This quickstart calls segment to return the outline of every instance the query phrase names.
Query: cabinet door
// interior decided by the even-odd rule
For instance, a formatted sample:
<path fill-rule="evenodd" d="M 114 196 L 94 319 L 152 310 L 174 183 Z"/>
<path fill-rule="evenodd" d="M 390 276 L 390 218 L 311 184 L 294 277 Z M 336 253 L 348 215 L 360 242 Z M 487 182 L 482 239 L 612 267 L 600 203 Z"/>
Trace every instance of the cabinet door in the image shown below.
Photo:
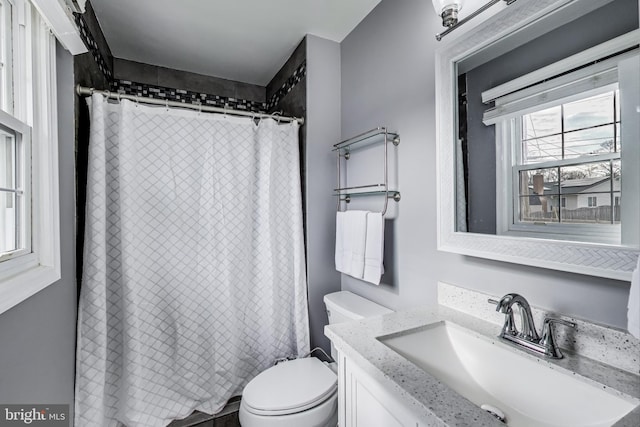
<path fill-rule="evenodd" d="M 345 427 L 418 427 L 417 418 L 401 403 L 399 399 L 375 380 L 370 377 L 348 359 L 341 358 L 346 365 L 345 374 L 345 411 Z"/>

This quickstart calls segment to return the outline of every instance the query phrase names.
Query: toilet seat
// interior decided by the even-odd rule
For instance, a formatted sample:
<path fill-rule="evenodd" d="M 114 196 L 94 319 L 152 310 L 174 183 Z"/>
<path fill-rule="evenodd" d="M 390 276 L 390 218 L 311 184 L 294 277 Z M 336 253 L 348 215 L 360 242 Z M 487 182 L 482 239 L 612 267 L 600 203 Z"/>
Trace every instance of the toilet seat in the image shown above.
<path fill-rule="evenodd" d="M 337 391 L 337 376 L 332 369 L 316 358 L 310 357 L 281 363 L 266 370 L 254 378 L 244 389 L 242 400 L 247 411 L 256 415 L 269 416 L 287 415 L 305 411 L 318 405 L 335 395 Z"/>

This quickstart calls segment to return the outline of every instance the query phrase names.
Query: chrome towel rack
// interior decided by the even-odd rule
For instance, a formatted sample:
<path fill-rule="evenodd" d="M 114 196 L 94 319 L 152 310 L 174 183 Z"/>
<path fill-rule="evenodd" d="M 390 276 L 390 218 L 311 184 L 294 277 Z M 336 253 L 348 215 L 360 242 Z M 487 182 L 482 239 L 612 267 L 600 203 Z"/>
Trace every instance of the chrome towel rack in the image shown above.
<path fill-rule="evenodd" d="M 400 142 L 400 137 L 398 133 L 388 131 L 387 127 L 378 127 L 333 145 L 333 151 L 337 152 L 337 177 L 338 187 L 334 189 L 334 194 L 337 198 L 337 211 L 341 210 L 341 202 L 349 203 L 352 197 L 379 195 L 384 195 L 384 206 L 382 212 L 383 217 L 386 213 L 389 199 L 391 198 L 398 203 L 401 199 L 401 195 L 399 191 L 389 188 L 388 177 L 388 143 L 392 142 L 394 146 L 398 146 Z M 342 167 L 341 157 L 348 161 L 351 157 L 351 152 L 357 149 L 373 143 L 383 143 L 384 154 L 383 173 L 383 182 L 365 185 L 346 187 L 341 187 Z"/>

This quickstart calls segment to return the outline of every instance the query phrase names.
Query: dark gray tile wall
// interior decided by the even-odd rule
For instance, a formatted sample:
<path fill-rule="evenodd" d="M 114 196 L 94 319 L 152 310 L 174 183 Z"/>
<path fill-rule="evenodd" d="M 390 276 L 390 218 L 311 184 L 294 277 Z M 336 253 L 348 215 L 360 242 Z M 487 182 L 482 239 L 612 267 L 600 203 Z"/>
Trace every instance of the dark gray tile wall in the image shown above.
<path fill-rule="evenodd" d="M 86 55 L 80 55 L 79 66 L 81 84 L 85 86 L 112 90 L 111 85 L 121 82 L 142 86 L 153 87 L 170 95 L 167 89 L 172 89 L 176 95 L 181 91 L 191 92 L 199 97 L 204 94 L 209 101 L 214 97 L 223 98 L 230 108 L 237 106 L 244 110 L 257 111 L 264 111 L 263 105 L 266 100 L 266 88 L 262 86 L 209 76 L 116 58 L 113 57 L 90 2 L 87 0 L 87 11 L 83 14 L 74 14 L 74 18 L 80 30 L 80 34 L 89 51 Z M 99 77 L 100 72 L 104 78 Z"/>
<path fill-rule="evenodd" d="M 144 96 L 187 103 L 197 103 L 231 109 L 256 112 L 279 111 L 278 104 L 306 76 L 305 51 L 305 39 L 301 42 L 287 62 L 266 87 L 147 64 L 113 57 L 90 2 L 87 2 L 87 13 L 74 15 L 82 38 L 90 52 L 78 57 L 76 70 L 77 84 L 133 95 Z"/>
<path fill-rule="evenodd" d="M 281 86 L 268 100 L 266 105 L 268 111 L 280 111 L 278 107 L 282 101 L 286 102 L 285 99 L 290 92 L 297 87 L 306 76 L 306 62 L 303 62 L 297 67 L 293 73 Z"/>
<path fill-rule="evenodd" d="M 306 62 L 306 36 L 299 44 L 286 62 L 267 85 L 266 88 L 266 93 L 267 99 L 270 99 L 281 87 L 289 77 L 293 75 L 297 68 L 302 64 Z"/>
<path fill-rule="evenodd" d="M 112 77 L 113 57 L 96 18 L 92 5 L 87 1 L 85 14 L 74 14 L 74 18 L 84 42 L 88 49 L 88 53 L 73 56 L 74 84 L 104 90 L 109 89 Z M 76 247 L 76 272 L 78 291 L 79 291 L 82 273 L 86 194 L 86 187 L 89 129 L 89 111 L 86 103 L 82 97 L 75 95 L 74 105 L 76 180 L 76 212 L 77 224 Z"/>
<path fill-rule="evenodd" d="M 114 78 L 118 80 L 124 80 L 161 87 L 176 88 L 192 92 L 211 94 L 223 97 L 262 103 L 266 100 L 265 87 L 231 80 L 173 69 L 116 58 L 114 58 Z"/>
<path fill-rule="evenodd" d="M 102 32 L 94 11 L 93 7 L 89 1 L 87 1 L 85 14 L 74 13 L 74 19 L 80 31 L 80 35 L 85 45 L 89 51 L 86 55 L 92 57 L 97 67 L 104 75 L 105 79 L 109 81 L 113 78 L 113 56 L 106 40 Z"/>
<path fill-rule="evenodd" d="M 296 48 L 290 57 L 267 85 L 266 88 L 266 99 L 268 111 L 278 111 L 282 108 L 278 107 L 280 101 L 286 98 L 299 98 L 300 93 L 294 93 L 288 97 L 287 96 L 301 81 L 306 75 L 306 36 Z M 306 101 L 303 107 L 306 110 Z"/>
<path fill-rule="evenodd" d="M 174 89 L 170 87 L 165 87 L 123 80 L 115 80 L 111 82 L 111 91 L 124 94 L 157 99 L 174 101 L 191 104 L 198 104 L 232 110 L 248 111 L 261 113 L 266 112 L 266 105 L 264 102 L 250 101 L 244 99 L 240 99 L 190 91 L 181 89 Z"/>

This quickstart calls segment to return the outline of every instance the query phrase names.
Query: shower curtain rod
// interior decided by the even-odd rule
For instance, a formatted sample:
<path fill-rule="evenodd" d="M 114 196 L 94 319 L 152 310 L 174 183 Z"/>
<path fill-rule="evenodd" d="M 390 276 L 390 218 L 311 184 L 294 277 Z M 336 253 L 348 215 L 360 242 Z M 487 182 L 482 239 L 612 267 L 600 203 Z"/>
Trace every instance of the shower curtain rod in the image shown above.
<path fill-rule="evenodd" d="M 304 118 L 282 116 L 274 114 L 257 113 L 247 111 L 228 109 L 218 107 L 214 107 L 201 104 L 185 103 L 154 98 L 123 94 L 106 90 L 98 90 L 77 85 L 76 92 L 79 96 L 93 95 L 94 93 L 101 94 L 108 98 L 120 100 L 125 99 L 148 104 L 159 105 L 170 107 L 188 108 L 206 112 L 212 112 L 232 115 L 245 116 L 255 118 L 272 118 L 278 121 L 288 122 L 297 121 L 300 125 L 304 124 Z"/>

